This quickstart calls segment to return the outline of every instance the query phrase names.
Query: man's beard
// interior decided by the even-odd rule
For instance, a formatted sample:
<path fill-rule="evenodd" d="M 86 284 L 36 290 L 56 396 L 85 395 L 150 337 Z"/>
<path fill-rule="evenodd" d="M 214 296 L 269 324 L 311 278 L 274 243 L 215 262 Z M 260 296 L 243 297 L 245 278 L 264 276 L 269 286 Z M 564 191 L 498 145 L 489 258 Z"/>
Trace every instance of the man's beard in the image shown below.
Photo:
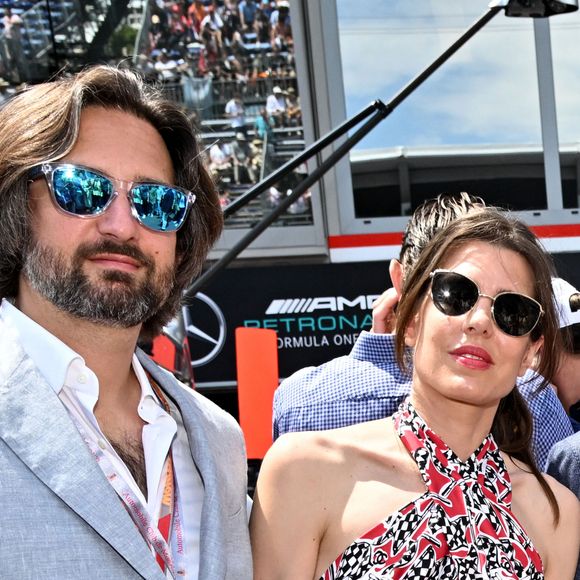
<path fill-rule="evenodd" d="M 63 254 L 37 242 L 31 244 L 26 254 L 23 266 L 23 273 L 33 289 L 59 309 L 76 317 L 102 325 L 129 328 L 142 323 L 157 313 L 171 293 L 174 283 L 174 268 L 169 268 L 157 274 L 154 262 L 141 251 L 133 246 L 118 244 L 107 239 L 94 244 L 83 244 L 79 246 L 68 263 Z M 146 269 L 146 275 L 140 282 L 127 272 L 116 270 L 103 270 L 98 281 L 93 281 L 81 270 L 86 259 L 105 253 L 110 253 L 128 256 L 139 262 L 140 266 Z"/>

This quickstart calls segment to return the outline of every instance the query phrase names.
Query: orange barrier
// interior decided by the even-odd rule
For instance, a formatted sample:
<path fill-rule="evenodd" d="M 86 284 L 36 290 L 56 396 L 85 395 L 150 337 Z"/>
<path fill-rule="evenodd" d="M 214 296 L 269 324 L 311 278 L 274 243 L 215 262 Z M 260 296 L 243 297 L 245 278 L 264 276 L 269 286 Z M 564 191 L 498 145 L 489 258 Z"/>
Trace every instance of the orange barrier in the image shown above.
<path fill-rule="evenodd" d="M 174 372 L 175 368 L 176 352 L 176 348 L 172 341 L 162 333 L 153 340 L 151 351 L 151 356 L 155 362 L 170 372 Z"/>
<path fill-rule="evenodd" d="M 235 331 L 239 416 L 239 421 L 245 437 L 248 459 L 262 459 L 272 443 L 272 409 L 274 392 L 278 385 L 278 361 L 277 336 L 275 330 L 267 329 L 238 327 Z"/>

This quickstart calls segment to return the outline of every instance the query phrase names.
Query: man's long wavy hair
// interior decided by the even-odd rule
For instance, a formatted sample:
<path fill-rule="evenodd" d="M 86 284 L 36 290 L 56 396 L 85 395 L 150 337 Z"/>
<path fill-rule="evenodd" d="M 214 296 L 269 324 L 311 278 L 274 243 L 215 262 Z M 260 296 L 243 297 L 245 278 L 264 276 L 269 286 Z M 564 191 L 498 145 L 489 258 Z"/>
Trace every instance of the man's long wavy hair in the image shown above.
<path fill-rule="evenodd" d="M 30 169 L 39 164 L 59 160 L 72 149 L 77 139 L 82 111 L 90 105 L 127 112 L 150 123 L 162 137 L 172 159 L 176 184 L 194 192 L 197 198 L 188 215 L 186 222 L 177 233 L 175 280 L 174 289 L 159 311 L 143 324 L 142 337 L 155 336 L 178 309 L 184 288 L 200 273 L 208 251 L 219 236 L 223 226 L 223 219 L 215 186 L 204 166 L 197 138 L 189 120 L 176 104 L 167 100 L 155 89 L 146 85 L 136 73 L 107 66 L 94 66 L 76 75 L 30 87 L 11 99 L 0 111 L 0 298 L 17 296 L 18 280 L 23 264 L 23 253 L 29 245 L 31 232 L 28 198 L 28 176 Z"/>
<path fill-rule="evenodd" d="M 407 369 L 410 363 L 405 343 L 406 329 L 428 295 L 430 287 L 430 273 L 444 265 L 445 261 L 453 252 L 471 243 L 482 242 L 517 253 L 526 261 L 531 271 L 534 284 L 533 296 L 542 306 L 544 313 L 540 321 L 531 334 L 531 340 L 536 342 L 542 335 L 544 339 L 542 348 L 537 357 L 536 371 L 544 378 L 540 387 L 545 387 L 551 382 L 558 367 L 562 347 L 558 316 L 554 305 L 551 278 L 555 271 L 551 257 L 545 251 L 536 237 L 525 224 L 497 208 L 473 209 L 467 214 L 458 218 L 436 234 L 421 253 L 405 279 L 400 302 L 397 311 L 397 325 L 396 348 L 398 360 L 402 368 Z M 526 464 L 540 484 L 552 507 L 557 522 L 559 515 L 556 499 L 548 484 L 537 468 L 530 449 L 532 434 L 532 418 L 524 400 L 515 387 L 501 400 L 493 421 L 491 431 L 501 451 Z"/>

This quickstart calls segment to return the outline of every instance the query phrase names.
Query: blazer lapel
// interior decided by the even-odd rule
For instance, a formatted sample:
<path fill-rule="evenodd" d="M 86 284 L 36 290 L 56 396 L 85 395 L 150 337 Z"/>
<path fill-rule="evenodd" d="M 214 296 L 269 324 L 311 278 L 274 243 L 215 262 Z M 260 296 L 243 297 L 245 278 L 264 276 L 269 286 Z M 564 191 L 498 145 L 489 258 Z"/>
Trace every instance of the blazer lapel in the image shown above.
<path fill-rule="evenodd" d="M 204 496 L 201 519 L 200 558 L 199 580 L 220 580 L 226 576 L 226 569 L 223 559 L 219 557 L 212 548 L 221 544 L 225 533 L 223 525 L 224 519 L 223 507 L 226 503 L 223 497 L 223 488 L 220 484 L 216 469 L 214 454 L 211 447 L 219 442 L 210 442 L 204 427 L 208 421 L 192 393 L 188 393 L 174 378 L 164 372 L 149 358 L 142 351 L 138 350 L 137 355 L 144 368 L 173 400 L 180 409 L 189 440 L 192 456 L 204 484 Z"/>
<path fill-rule="evenodd" d="M 0 365 L 0 436 L 36 477 L 44 483 L 121 555 L 139 574 L 147 578 L 162 580 L 164 577 L 132 520 L 122 505 L 120 500 L 89 451 L 61 402 L 17 341 L 0 321 L 0 351 L 2 355 Z"/>

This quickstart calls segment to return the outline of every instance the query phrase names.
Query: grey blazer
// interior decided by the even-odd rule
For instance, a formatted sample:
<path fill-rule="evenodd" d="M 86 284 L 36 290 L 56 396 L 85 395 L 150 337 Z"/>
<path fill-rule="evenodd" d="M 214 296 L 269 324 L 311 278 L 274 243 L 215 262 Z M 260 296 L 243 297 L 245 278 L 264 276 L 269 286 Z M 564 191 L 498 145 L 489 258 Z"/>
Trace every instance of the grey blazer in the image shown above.
<path fill-rule="evenodd" d="M 580 431 L 569 437 L 556 443 L 550 451 L 547 462 L 545 471 L 571 490 L 580 499 Z M 580 556 L 575 575 L 575 580 L 580 580 Z"/>
<path fill-rule="evenodd" d="M 0 319 L 0 515 L 3 532 L 0 542 L 0 577 L 4 579 L 128 579 L 143 578 L 160 580 L 164 577 L 141 535 L 83 441 L 60 401 L 12 332 Z M 139 360 L 180 409 L 190 443 L 192 456 L 203 480 L 205 492 L 201 518 L 200 580 L 251 580 L 251 554 L 247 524 L 246 483 L 246 459 L 242 434 L 234 419 L 205 398 L 183 386 L 139 351 Z"/>

